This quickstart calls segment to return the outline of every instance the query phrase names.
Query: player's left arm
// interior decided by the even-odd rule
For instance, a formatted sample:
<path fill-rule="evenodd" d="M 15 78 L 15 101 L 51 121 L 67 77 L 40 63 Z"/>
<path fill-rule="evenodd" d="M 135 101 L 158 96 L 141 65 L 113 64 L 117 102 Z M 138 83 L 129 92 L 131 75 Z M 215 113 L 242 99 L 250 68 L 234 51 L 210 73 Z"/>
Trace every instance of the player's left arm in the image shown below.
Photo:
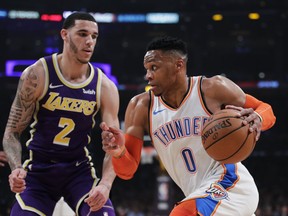
<path fill-rule="evenodd" d="M 119 108 L 119 93 L 117 88 L 115 84 L 104 75 L 103 76 L 101 95 L 101 105 L 100 109 L 101 113 L 101 117 L 102 121 L 106 122 L 108 126 L 119 128 L 119 120 L 118 116 Z M 105 157 L 103 163 L 103 168 L 102 179 L 99 184 L 105 184 L 110 187 L 111 187 L 116 175 L 113 168 L 111 157 L 107 154 L 105 154 Z"/>
<path fill-rule="evenodd" d="M 258 99 L 251 95 L 247 94 L 245 94 L 241 88 L 233 82 L 230 80 L 224 77 L 222 77 L 223 81 L 222 86 L 221 84 L 219 88 L 224 88 L 220 91 L 225 92 L 225 95 L 224 100 L 228 100 L 223 102 L 229 106 L 225 107 L 227 108 L 231 108 L 233 107 L 228 105 L 230 105 L 239 106 L 245 108 L 242 110 L 241 108 L 241 114 L 245 116 L 247 115 L 249 116 L 245 119 L 248 123 L 254 121 L 254 122 L 259 119 L 261 123 L 261 127 L 258 129 L 264 131 L 269 129 L 274 125 L 276 121 L 276 117 L 275 116 L 272 108 L 271 105 Z M 257 115 L 258 119 L 256 118 L 255 120 L 255 115 Z M 256 130 L 256 124 L 254 124 L 255 128 Z M 253 124 L 252 127 L 253 129 Z"/>
<path fill-rule="evenodd" d="M 111 156 L 106 153 L 103 162 L 102 177 L 98 185 L 89 192 L 89 196 L 84 201 L 88 203 L 91 211 L 96 211 L 103 207 L 109 197 L 110 191 L 112 187 L 113 182 L 116 176 L 113 167 L 112 163 Z M 119 128 L 119 121 L 118 117 L 119 107 L 119 94 L 116 85 L 103 74 L 102 77 L 101 94 L 100 99 L 101 97 L 100 107 L 101 117 L 102 121 L 104 121 L 108 124 L 114 127 Z"/>
<path fill-rule="evenodd" d="M 262 125 L 261 130 L 264 131 L 269 129 L 275 124 L 276 120 L 273 110 L 270 104 L 264 102 L 248 94 L 246 94 L 246 98 L 245 103 L 243 107 L 246 108 L 252 108 L 259 117 L 262 123 Z"/>
<path fill-rule="evenodd" d="M 239 86 L 229 79 L 225 77 L 221 76 L 215 76 L 213 77 L 204 79 L 203 83 L 204 95 L 208 102 L 208 108 L 213 112 L 214 112 L 221 108 L 230 108 L 239 110 L 241 116 L 245 116 L 244 124 L 250 124 L 250 131 L 257 131 L 256 141 L 260 136 L 261 130 L 266 130 L 273 126 L 275 122 L 275 117 L 272 109 L 270 105 L 266 103 L 262 102 L 251 96 L 246 94 Z"/>

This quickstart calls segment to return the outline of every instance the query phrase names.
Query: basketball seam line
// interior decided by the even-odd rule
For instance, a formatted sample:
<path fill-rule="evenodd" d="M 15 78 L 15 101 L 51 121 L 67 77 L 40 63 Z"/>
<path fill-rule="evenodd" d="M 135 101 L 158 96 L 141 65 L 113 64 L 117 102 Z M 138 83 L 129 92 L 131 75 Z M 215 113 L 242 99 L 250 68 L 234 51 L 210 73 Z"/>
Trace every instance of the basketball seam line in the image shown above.
<path fill-rule="evenodd" d="M 204 149 L 207 150 L 208 149 L 215 144 L 217 142 L 221 140 L 235 131 L 243 127 L 243 125 L 239 126 L 241 127 L 238 127 L 226 134 L 224 135 L 226 136 L 223 136 L 219 139 L 213 142 L 208 146 Z"/>
<path fill-rule="evenodd" d="M 225 116 L 218 118 L 212 120 L 214 121 L 208 121 L 207 126 L 206 124 L 202 130 L 203 132 L 206 128 L 207 127 L 212 123 L 217 120 L 227 118 L 233 118 L 237 119 L 240 117 L 234 116 Z"/>
<path fill-rule="evenodd" d="M 248 135 L 249 137 L 250 133 L 248 133 L 245 139 L 238 149 L 237 148 L 237 152 L 236 150 L 233 154 L 226 158 L 219 160 L 217 161 L 221 161 L 226 160 L 232 157 L 237 153 L 239 152 L 246 142 L 248 138 Z"/>

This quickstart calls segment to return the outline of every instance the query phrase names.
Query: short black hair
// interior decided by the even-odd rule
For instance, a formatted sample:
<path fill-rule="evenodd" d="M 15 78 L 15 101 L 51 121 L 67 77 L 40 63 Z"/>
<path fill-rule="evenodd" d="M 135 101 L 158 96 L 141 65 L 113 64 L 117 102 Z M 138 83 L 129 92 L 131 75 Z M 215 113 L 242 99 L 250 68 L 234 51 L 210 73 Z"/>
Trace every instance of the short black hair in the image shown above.
<path fill-rule="evenodd" d="M 75 24 L 75 20 L 84 20 L 91 21 L 96 23 L 96 21 L 94 17 L 90 14 L 86 12 L 75 12 L 71 14 L 64 20 L 62 28 L 64 29 L 68 29 L 74 26 Z"/>
<path fill-rule="evenodd" d="M 187 44 L 182 40 L 174 37 L 168 36 L 163 36 L 155 38 L 147 45 L 146 52 L 150 50 L 159 50 L 166 51 L 175 50 L 185 55 L 187 55 Z"/>

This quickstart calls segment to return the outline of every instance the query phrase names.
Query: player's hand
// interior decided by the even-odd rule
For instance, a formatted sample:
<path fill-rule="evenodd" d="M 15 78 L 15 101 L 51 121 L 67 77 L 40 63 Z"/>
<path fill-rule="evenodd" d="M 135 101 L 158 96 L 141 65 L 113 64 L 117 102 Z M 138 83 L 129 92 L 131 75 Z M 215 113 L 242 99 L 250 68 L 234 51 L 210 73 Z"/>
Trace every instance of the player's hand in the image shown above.
<path fill-rule="evenodd" d="M 123 133 L 120 129 L 113 127 L 108 127 L 106 123 L 104 122 L 103 121 L 100 125 L 100 127 L 102 130 L 101 136 L 102 138 L 102 149 L 111 156 L 118 157 L 125 151 L 125 147 L 124 142 L 125 144 L 125 138 Z"/>
<path fill-rule="evenodd" d="M 252 108 L 247 108 L 237 107 L 232 105 L 228 105 L 224 108 L 230 109 L 234 109 L 239 111 L 241 116 L 245 117 L 244 118 L 243 123 L 245 125 L 249 124 L 250 126 L 249 131 L 250 129 L 250 132 L 256 131 L 257 133 L 256 137 L 256 141 L 258 141 L 260 137 L 262 125 L 262 123 L 259 117 L 254 111 Z"/>
<path fill-rule="evenodd" d="M 90 191 L 87 198 L 83 201 L 86 202 L 90 207 L 90 211 L 96 211 L 102 208 L 107 201 L 109 197 L 110 190 L 107 186 L 100 183 L 100 184 L 95 187 L 92 189 Z"/>
<path fill-rule="evenodd" d="M 6 165 L 4 164 L 8 162 L 6 155 L 4 151 L 0 151 L 0 166 L 3 167 Z"/>
<path fill-rule="evenodd" d="M 11 191 L 15 193 L 19 193 L 23 192 L 26 188 L 26 184 L 25 180 L 27 173 L 23 168 L 17 168 L 13 170 L 9 176 L 9 183 Z"/>

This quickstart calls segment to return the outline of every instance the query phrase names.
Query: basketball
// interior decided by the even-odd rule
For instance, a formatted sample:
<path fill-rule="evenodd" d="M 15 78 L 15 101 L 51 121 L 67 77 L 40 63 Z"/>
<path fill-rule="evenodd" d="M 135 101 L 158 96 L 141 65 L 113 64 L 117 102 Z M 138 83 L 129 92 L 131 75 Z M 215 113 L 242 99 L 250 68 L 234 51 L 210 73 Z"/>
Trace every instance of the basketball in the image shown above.
<path fill-rule="evenodd" d="M 242 122 L 244 117 L 238 117 L 237 115 L 238 111 L 231 109 L 225 109 L 214 113 L 208 120 L 205 124 L 201 134 L 202 142 L 203 146 L 210 157 L 217 161 L 221 163 L 236 163 L 242 161 L 248 157 L 252 152 L 255 146 L 256 142 L 256 131 L 250 132 L 249 129 L 249 125 L 243 125 Z"/>

